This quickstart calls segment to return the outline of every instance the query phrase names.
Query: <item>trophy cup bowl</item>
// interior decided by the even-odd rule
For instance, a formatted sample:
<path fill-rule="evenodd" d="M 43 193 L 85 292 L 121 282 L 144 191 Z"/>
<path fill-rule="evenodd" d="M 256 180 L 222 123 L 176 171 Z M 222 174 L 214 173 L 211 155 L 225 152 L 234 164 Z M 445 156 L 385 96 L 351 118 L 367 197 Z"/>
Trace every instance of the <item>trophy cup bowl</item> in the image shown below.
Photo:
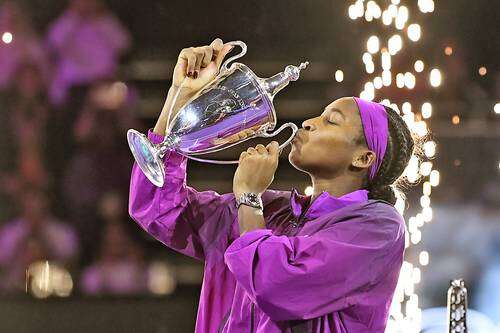
<path fill-rule="evenodd" d="M 298 129 L 294 123 L 286 123 L 275 131 L 270 133 L 276 127 L 277 119 L 273 103 L 274 96 L 290 82 L 298 79 L 300 70 L 305 68 L 308 63 L 304 63 L 299 66 L 287 66 L 284 71 L 266 79 L 259 78 L 245 65 L 241 63 L 234 63 L 228 68 L 230 62 L 246 54 L 246 44 L 240 41 L 234 41 L 226 44 L 241 46 L 242 51 L 224 62 L 218 75 L 190 99 L 179 111 L 169 123 L 164 141 L 159 144 L 152 144 L 144 134 L 132 129 L 127 132 L 127 139 L 131 150 L 138 165 L 143 172 L 154 185 L 162 187 L 164 183 L 165 172 L 162 159 L 166 152 L 171 149 L 193 160 L 217 164 L 235 164 L 239 161 L 222 161 L 199 158 L 194 156 L 220 151 L 256 137 L 273 137 L 289 126 L 292 130 L 292 134 L 280 147 L 280 151 L 291 142 Z"/>

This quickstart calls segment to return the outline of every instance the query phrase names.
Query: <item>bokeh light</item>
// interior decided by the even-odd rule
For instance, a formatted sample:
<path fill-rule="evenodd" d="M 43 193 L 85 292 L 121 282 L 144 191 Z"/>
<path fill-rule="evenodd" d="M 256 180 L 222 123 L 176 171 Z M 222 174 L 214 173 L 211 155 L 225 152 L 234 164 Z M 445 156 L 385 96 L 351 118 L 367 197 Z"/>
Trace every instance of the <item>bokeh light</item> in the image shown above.
<path fill-rule="evenodd" d="M 9 44 L 13 41 L 13 37 L 12 33 L 8 32 L 4 32 L 2 35 L 2 40 L 5 44 Z"/>
<path fill-rule="evenodd" d="M 419 73 L 423 71 L 424 69 L 424 62 L 422 60 L 418 60 L 414 63 L 414 67 L 415 71 Z"/>
<path fill-rule="evenodd" d="M 435 68 L 431 70 L 429 78 L 429 83 L 430 81 L 431 86 L 435 87 L 439 87 L 441 85 L 442 81 L 442 76 L 440 70 L 436 68 Z"/>
<path fill-rule="evenodd" d="M 419 40 L 421 37 L 421 28 L 419 24 L 413 24 L 409 25 L 407 30 L 408 38 L 413 41 L 415 42 Z"/>
<path fill-rule="evenodd" d="M 338 69 L 335 73 L 335 80 L 338 82 L 342 82 L 344 79 L 344 72 L 342 70 Z"/>

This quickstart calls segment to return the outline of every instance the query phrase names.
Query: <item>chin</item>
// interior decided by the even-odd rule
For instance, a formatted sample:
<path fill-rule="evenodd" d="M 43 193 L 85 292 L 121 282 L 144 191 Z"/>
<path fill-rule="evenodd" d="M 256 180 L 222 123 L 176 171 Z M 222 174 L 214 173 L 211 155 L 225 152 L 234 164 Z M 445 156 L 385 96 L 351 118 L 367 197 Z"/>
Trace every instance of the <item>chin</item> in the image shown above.
<path fill-rule="evenodd" d="M 301 157 L 299 153 L 296 149 L 292 149 L 288 156 L 288 159 L 291 165 L 297 169 L 303 171 L 302 167 L 301 166 Z"/>

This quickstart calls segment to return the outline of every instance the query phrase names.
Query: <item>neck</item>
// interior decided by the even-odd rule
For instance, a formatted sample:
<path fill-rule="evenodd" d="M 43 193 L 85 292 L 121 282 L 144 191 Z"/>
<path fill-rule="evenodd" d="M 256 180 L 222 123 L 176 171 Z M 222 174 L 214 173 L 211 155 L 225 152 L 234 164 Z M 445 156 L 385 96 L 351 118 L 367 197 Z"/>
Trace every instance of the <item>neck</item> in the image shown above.
<path fill-rule="evenodd" d="M 362 182 L 359 178 L 343 174 L 345 175 L 340 175 L 333 178 L 324 178 L 311 175 L 311 179 L 313 188 L 313 192 L 312 196 L 311 201 L 318 197 L 323 191 L 327 192 L 331 195 L 335 197 L 339 197 L 351 192 L 358 190 L 362 188 Z"/>

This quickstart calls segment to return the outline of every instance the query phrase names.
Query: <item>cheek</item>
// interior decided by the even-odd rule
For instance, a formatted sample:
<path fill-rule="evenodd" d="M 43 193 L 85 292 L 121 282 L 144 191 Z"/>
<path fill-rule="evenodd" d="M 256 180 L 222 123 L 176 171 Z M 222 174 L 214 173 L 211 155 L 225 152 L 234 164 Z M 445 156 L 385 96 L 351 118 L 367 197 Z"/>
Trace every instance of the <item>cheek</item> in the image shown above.
<path fill-rule="evenodd" d="M 299 147 L 294 147 L 290 154 L 290 162 L 298 164 L 307 169 L 313 169 L 316 167 L 323 167 L 325 168 L 332 167 L 347 163 L 350 157 L 351 147 L 344 139 L 331 136 L 326 137 L 313 137 Z"/>

